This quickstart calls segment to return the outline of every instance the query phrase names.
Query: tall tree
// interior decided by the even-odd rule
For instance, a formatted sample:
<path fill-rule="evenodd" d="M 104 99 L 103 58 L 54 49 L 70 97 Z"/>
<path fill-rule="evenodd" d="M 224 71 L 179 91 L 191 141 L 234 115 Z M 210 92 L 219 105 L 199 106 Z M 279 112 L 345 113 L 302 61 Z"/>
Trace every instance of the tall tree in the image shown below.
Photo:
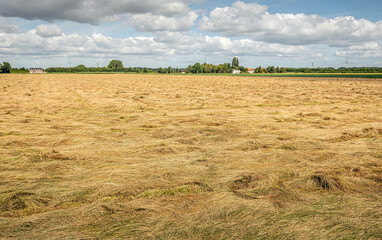
<path fill-rule="evenodd" d="M 238 57 L 234 57 L 232 61 L 232 67 L 235 68 L 235 67 L 239 67 L 239 61 Z"/>
<path fill-rule="evenodd" d="M 124 67 L 121 61 L 119 60 L 114 60 L 110 61 L 110 62 L 108 66 L 108 68 L 124 68 Z"/>
<path fill-rule="evenodd" d="M 202 71 L 200 63 L 195 63 L 194 66 L 194 73 L 202 73 L 202 72 L 201 69 Z"/>
<path fill-rule="evenodd" d="M 11 67 L 10 63 L 6 62 L 3 62 L 2 66 L 0 63 L 0 73 L 10 73 L 11 69 Z"/>

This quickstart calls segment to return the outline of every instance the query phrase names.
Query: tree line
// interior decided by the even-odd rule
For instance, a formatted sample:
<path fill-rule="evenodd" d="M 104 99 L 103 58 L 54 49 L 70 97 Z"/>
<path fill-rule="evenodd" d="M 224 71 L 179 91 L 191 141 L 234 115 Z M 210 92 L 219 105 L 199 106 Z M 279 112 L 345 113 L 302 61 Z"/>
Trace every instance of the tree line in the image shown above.
<path fill-rule="evenodd" d="M 278 68 L 271 67 L 269 70 L 269 66 L 266 70 L 264 69 L 265 74 L 266 73 L 382 73 L 382 68 L 374 67 L 355 67 L 347 68 L 343 67 L 336 69 L 331 67 L 321 68 L 283 68 L 276 67 Z M 256 67 L 256 72 L 259 71 L 258 67 L 257 69 Z"/>
<path fill-rule="evenodd" d="M 114 72 L 121 73 L 147 73 L 154 72 L 154 70 L 153 69 L 145 68 L 132 68 L 134 67 L 121 68 L 95 67 L 86 67 L 83 65 L 78 65 L 80 66 L 72 67 L 55 67 L 47 68 L 46 71 L 48 73 L 116 73 Z"/>
<path fill-rule="evenodd" d="M 148 68 L 144 67 L 144 68 L 129 67 L 125 68 L 120 60 L 111 60 L 107 67 L 87 67 L 83 65 L 79 65 L 75 67 L 54 67 L 48 68 L 47 67 L 46 72 L 51 73 L 100 73 L 114 72 L 129 73 L 127 72 L 136 73 L 147 73 L 152 72 L 155 70 Z"/>
<path fill-rule="evenodd" d="M 145 67 L 141 68 L 124 67 L 122 62 L 119 60 L 111 60 L 107 67 L 87 67 L 83 65 L 79 65 L 75 67 L 55 67 L 47 68 L 45 72 L 52 73 L 82 73 L 91 72 L 95 73 L 100 72 L 116 72 L 149 73 L 171 74 L 174 73 L 232 73 L 233 70 L 236 69 L 243 71 L 247 71 L 247 67 L 239 66 L 239 60 L 236 56 L 232 61 L 233 64 L 227 63 L 216 65 L 205 63 L 201 64 L 196 62 L 194 65 L 190 65 L 186 68 L 172 68 L 170 65 L 169 67 L 149 68 Z"/>
<path fill-rule="evenodd" d="M 226 63 L 217 65 L 206 63 L 196 63 L 185 68 L 159 67 L 160 68 L 134 67 L 124 67 L 122 61 L 118 60 L 113 60 L 105 67 L 87 67 L 83 65 L 79 65 L 75 67 L 55 67 L 47 68 L 45 72 L 52 73 L 109 73 L 113 72 L 128 73 L 151 73 L 168 74 L 181 73 L 200 74 L 221 73 L 226 74 L 231 73 L 235 70 L 239 70 L 243 73 L 247 73 L 248 68 L 239 65 L 239 57 L 234 57 L 231 63 Z M 259 74 L 276 73 L 382 73 L 382 68 L 372 67 L 358 67 L 344 68 L 344 67 L 336 69 L 331 67 L 321 68 L 291 68 L 270 66 L 266 67 L 259 66 L 254 68 L 253 67 L 254 72 Z M 3 64 L 0 63 L 0 73 L 10 73 L 12 72 L 17 73 L 28 72 L 28 70 L 24 68 L 16 69 L 18 68 L 11 68 L 11 65 L 7 62 L 3 62 Z"/>

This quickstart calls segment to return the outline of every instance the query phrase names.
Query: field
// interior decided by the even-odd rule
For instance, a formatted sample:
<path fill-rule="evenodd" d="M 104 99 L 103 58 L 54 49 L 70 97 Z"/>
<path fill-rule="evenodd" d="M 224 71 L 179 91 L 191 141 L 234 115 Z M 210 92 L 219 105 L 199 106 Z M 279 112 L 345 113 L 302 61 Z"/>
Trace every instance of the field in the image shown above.
<path fill-rule="evenodd" d="M 250 74 L 250 76 L 259 77 L 259 76 L 264 77 L 294 77 L 313 78 L 357 78 L 370 79 L 368 78 L 375 79 L 382 79 L 382 74 L 380 73 L 273 73 L 271 74 Z"/>
<path fill-rule="evenodd" d="M 0 75 L 0 239 L 382 239 L 382 81 L 376 79 L 275 78 L 222 76 L 114 75 Z"/>

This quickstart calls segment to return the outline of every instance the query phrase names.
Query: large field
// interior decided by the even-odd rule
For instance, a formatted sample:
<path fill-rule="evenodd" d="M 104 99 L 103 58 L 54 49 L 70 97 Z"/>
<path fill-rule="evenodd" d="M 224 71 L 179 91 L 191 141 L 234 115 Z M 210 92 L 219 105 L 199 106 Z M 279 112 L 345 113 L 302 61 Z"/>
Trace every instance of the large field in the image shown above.
<path fill-rule="evenodd" d="M 382 80 L 291 78 L 264 78 L 220 76 L 114 75 L 0 75 L 0 239 L 283 239 L 382 239 Z"/>

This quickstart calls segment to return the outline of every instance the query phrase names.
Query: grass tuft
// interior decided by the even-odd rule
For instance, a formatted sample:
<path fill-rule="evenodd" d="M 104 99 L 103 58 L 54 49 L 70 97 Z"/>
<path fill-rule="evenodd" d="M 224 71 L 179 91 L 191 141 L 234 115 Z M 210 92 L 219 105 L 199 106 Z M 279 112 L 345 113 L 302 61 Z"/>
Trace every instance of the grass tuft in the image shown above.
<path fill-rule="evenodd" d="M 0 193 L 0 204 L 1 216 L 11 216 L 28 215 L 33 214 L 38 212 L 47 206 L 50 200 L 49 198 L 40 197 L 35 194 L 31 192 L 23 191 L 18 191 L 14 192 L 12 191 Z"/>
<path fill-rule="evenodd" d="M 311 178 L 317 186 L 318 187 L 324 190 L 337 191 L 344 191 L 348 190 L 348 184 L 344 179 L 339 176 L 320 172 L 317 172 L 311 176 Z"/>

